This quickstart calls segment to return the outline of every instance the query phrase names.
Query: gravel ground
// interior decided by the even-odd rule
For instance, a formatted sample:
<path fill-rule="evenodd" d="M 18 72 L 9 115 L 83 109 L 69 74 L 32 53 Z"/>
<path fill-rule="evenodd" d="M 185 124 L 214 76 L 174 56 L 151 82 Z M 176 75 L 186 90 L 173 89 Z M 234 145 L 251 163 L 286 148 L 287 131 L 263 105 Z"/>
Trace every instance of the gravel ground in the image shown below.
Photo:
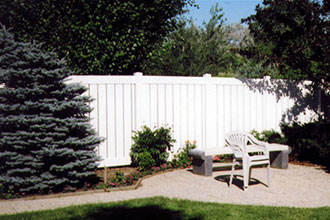
<path fill-rule="evenodd" d="M 288 169 L 271 169 L 271 184 L 269 188 L 267 185 L 267 169 L 263 168 L 258 168 L 252 169 L 252 176 L 248 191 L 243 191 L 242 187 L 243 183 L 242 170 L 236 170 L 234 174 L 238 177 L 234 179 L 232 187 L 228 188 L 228 183 L 230 172 L 228 169 L 216 168 L 212 177 L 206 177 L 193 174 L 190 170 L 177 170 L 153 176 L 142 181 L 142 186 L 135 190 L 98 193 L 52 198 L 46 198 L 31 200 L 20 199 L 12 200 L 0 200 L 0 214 L 4 214 L 57 208 L 66 206 L 93 203 L 108 202 L 158 196 L 211 202 L 241 204 L 276 206 L 303 207 L 315 207 L 330 206 L 330 174 L 318 167 L 303 166 L 290 164 Z"/>

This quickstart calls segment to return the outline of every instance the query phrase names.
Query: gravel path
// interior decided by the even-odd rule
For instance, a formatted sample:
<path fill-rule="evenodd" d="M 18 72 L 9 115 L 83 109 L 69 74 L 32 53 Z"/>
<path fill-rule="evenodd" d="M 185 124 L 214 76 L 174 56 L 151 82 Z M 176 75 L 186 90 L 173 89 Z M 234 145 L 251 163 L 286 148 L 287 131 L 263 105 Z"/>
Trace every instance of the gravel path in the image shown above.
<path fill-rule="evenodd" d="M 263 168 L 252 169 L 252 179 L 247 192 L 242 191 L 242 170 L 235 170 L 239 178 L 234 179 L 232 187 L 230 189 L 227 184 L 231 170 L 215 169 L 212 177 L 207 177 L 196 175 L 188 170 L 178 170 L 157 175 L 142 181 L 142 186 L 135 190 L 127 191 L 97 193 L 56 198 L 47 198 L 32 200 L 26 200 L 22 199 L 14 200 L 0 200 L 0 214 L 14 213 L 28 211 L 51 209 L 73 205 L 92 203 L 108 202 L 157 196 L 163 196 L 171 198 L 176 198 L 210 202 L 261 205 L 299 207 L 315 207 L 330 206 L 330 174 L 317 167 L 310 167 L 290 164 L 288 169 L 284 170 L 280 169 L 271 169 L 271 186 L 267 188 L 267 170 Z"/>

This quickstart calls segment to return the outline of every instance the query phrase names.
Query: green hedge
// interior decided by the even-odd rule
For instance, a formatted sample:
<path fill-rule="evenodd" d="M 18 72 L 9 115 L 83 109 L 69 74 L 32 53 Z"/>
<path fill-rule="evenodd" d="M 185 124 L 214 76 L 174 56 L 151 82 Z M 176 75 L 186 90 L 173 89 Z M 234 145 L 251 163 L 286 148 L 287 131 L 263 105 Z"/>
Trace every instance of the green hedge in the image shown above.
<path fill-rule="evenodd" d="M 289 145 L 292 149 L 290 156 L 291 160 L 294 159 L 300 161 L 308 161 L 317 164 L 325 166 L 330 168 L 330 123 L 326 121 L 316 121 L 318 122 L 313 122 L 302 124 L 295 122 L 291 124 L 281 124 L 281 133 L 277 132 L 273 130 L 265 130 L 260 133 L 254 130 L 250 132 L 257 138 L 257 139 L 271 143 L 276 143 L 285 144 Z"/>
<path fill-rule="evenodd" d="M 295 123 L 291 124 L 293 125 L 283 124 L 281 127 L 282 132 L 286 138 L 286 143 L 292 147 L 292 151 L 291 155 L 297 159 L 303 161 L 309 161 L 316 164 L 324 165 L 330 168 L 330 123 L 325 121 L 321 121 L 317 122 L 312 122 L 303 124 Z"/>

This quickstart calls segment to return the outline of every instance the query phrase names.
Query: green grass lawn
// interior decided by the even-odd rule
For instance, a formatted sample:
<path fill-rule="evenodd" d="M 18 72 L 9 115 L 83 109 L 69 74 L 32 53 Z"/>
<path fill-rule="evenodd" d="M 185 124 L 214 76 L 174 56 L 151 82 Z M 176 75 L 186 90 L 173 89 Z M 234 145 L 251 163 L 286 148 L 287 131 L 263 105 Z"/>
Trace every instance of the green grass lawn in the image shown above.
<path fill-rule="evenodd" d="M 246 205 L 237 205 L 197 202 L 186 200 L 170 199 L 162 197 L 155 197 L 153 198 L 138 199 L 120 202 L 83 205 L 44 211 L 28 212 L 11 215 L 4 215 L 0 216 L 1 220 L 9 219 L 13 220 L 17 219 L 21 220 L 34 219 L 40 219 L 51 220 L 55 219 L 76 220 L 96 220 L 111 219 L 115 220 L 120 219 L 150 219 L 154 220 L 169 219 L 192 219 L 196 220 L 213 219 L 245 219 L 243 220 L 254 219 L 295 219 L 300 220 L 304 219 L 308 220 L 315 219 L 330 219 L 330 207 L 314 208 L 296 208 Z"/>

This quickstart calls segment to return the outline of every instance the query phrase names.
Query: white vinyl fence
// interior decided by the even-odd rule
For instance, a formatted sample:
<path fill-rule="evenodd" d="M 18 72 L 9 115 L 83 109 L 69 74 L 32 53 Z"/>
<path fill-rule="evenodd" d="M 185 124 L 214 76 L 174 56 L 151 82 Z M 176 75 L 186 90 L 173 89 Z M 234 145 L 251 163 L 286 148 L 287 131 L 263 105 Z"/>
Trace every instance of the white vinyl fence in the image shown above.
<path fill-rule="evenodd" d="M 267 129 L 274 129 L 279 131 L 280 122 L 287 122 L 292 119 L 288 116 L 298 99 L 292 96 L 295 91 L 288 95 L 277 94 L 278 87 L 272 87 L 271 84 L 282 83 L 266 78 L 259 80 L 241 80 L 233 78 L 223 78 L 211 77 L 208 73 L 202 77 L 177 77 L 155 76 L 145 76 L 141 73 L 137 73 L 133 76 L 73 76 L 69 78 L 69 83 L 80 83 L 88 88 L 86 95 L 92 96 L 95 100 L 90 104 L 93 109 L 90 115 L 92 124 L 99 136 L 106 139 L 97 149 L 98 153 L 103 159 L 100 166 L 117 166 L 130 164 L 130 158 L 129 154 L 132 143 L 131 138 L 135 131 L 140 130 L 143 125 L 153 128 L 163 126 L 168 126 L 172 128 L 173 136 L 176 140 L 174 152 L 188 140 L 197 142 L 197 148 L 207 148 L 222 147 L 224 143 L 224 136 L 226 132 L 237 130 L 251 131 L 253 129 L 260 131 Z M 299 115 L 299 121 L 308 121 L 314 116 L 312 111 L 305 109 Z M 297 85 L 292 89 L 298 89 Z"/>

